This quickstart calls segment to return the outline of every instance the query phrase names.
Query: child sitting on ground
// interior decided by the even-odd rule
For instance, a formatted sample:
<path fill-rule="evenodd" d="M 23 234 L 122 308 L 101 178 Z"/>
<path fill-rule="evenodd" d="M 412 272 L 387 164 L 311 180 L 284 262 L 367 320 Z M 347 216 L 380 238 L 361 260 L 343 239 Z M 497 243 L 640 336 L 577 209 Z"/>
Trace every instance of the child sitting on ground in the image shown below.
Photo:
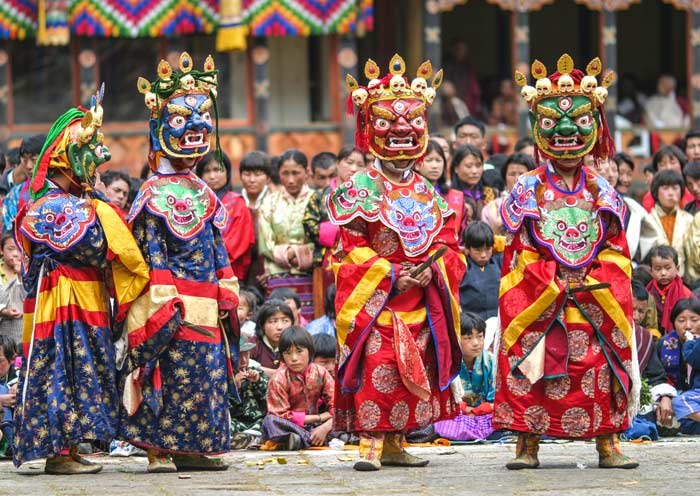
<path fill-rule="evenodd" d="M 674 414 L 680 423 L 680 432 L 684 434 L 696 435 L 700 434 L 700 324 L 697 319 L 695 322 L 690 324 L 684 332 L 685 342 L 682 347 L 682 355 L 691 370 L 688 384 L 691 389 L 680 394 L 674 398 L 672 402 Z"/>
<path fill-rule="evenodd" d="M 256 335 L 255 346 L 250 353 L 250 357 L 260 364 L 261 368 L 267 377 L 270 378 L 275 374 L 280 364 L 280 358 L 278 346 L 282 332 L 293 324 L 294 315 L 291 309 L 281 300 L 271 299 L 264 303 L 260 309 L 256 318 Z"/>
<path fill-rule="evenodd" d="M 302 305 L 301 300 L 294 289 L 286 287 L 281 287 L 273 290 L 269 295 L 269 299 L 279 299 L 284 301 L 291 309 L 294 315 L 294 325 L 305 327 L 309 323 L 304 317 L 301 312 Z"/>
<path fill-rule="evenodd" d="M 666 245 L 653 247 L 649 253 L 652 281 L 648 284 L 647 289 L 654 298 L 659 316 L 659 328 L 662 334 L 670 333 L 673 329 L 673 323 L 670 317 L 672 309 L 680 298 L 688 298 L 693 296 L 691 291 L 685 286 L 679 274 L 680 267 L 678 253 L 673 247 Z"/>
<path fill-rule="evenodd" d="M 242 449 L 247 447 L 262 435 L 262 422 L 267 412 L 267 404 L 266 397 L 268 380 L 263 371 L 250 363 L 250 351 L 256 347 L 249 336 L 241 335 L 240 341 L 238 367 L 233 379 L 238 390 L 239 400 L 229 397 L 229 407 L 231 426 L 231 449 Z"/>
<path fill-rule="evenodd" d="M 493 433 L 492 421 L 493 403 L 495 392 L 493 377 L 495 360 L 493 354 L 484 348 L 484 337 L 486 329 L 486 324 L 483 319 L 476 315 L 465 312 L 460 317 L 461 346 L 463 359 L 461 365 L 459 376 L 464 392 L 463 401 L 460 405 L 461 413 L 453 420 L 440 421 L 435 423 L 435 430 L 438 435 L 447 439 L 461 441 L 485 439 Z"/>
<path fill-rule="evenodd" d="M 17 388 L 16 380 L 17 374 L 14 365 L 16 355 L 17 355 L 15 342 L 8 336 L 4 336 L 0 335 L 0 458 L 11 457 L 12 453 L 13 437 L 13 419 L 14 407 L 16 402 Z"/>
<path fill-rule="evenodd" d="M 279 349 L 283 362 L 275 375 L 269 382 L 267 402 L 268 412 L 263 422 L 263 438 L 275 443 L 277 448 L 292 451 L 325 444 L 333 425 L 334 391 L 334 379 L 325 368 L 313 362 L 315 355 L 314 343 L 310 334 L 304 329 L 298 326 L 291 326 L 282 333 L 279 344 Z M 319 399 L 326 405 L 327 411 L 319 414 Z"/>
<path fill-rule="evenodd" d="M 323 367 L 330 373 L 332 377 L 335 377 L 336 355 L 336 347 L 337 343 L 335 337 L 327 334 L 322 333 L 313 335 L 313 339 L 315 350 L 314 363 Z"/>
<path fill-rule="evenodd" d="M 254 292 L 247 288 L 241 287 L 239 291 L 239 304 L 237 308 L 237 312 L 240 325 L 241 334 L 250 337 L 254 337 L 256 327 L 253 319 L 257 311 L 257 298 Z"/>
<path fill-rule="evenodd" d="M 475 313 L 485 320 L 496 316 L 498 312 L 498 301 L 502 262 L 502 254 L 493 255 L 494 235 L 492 230 L 486 222 L 478 221 L 469 225 L 464 233 L 464 245 L 463 252 L 467 259 L 467 270 L 460 285 L 460 303 L 463 310 Z"/>

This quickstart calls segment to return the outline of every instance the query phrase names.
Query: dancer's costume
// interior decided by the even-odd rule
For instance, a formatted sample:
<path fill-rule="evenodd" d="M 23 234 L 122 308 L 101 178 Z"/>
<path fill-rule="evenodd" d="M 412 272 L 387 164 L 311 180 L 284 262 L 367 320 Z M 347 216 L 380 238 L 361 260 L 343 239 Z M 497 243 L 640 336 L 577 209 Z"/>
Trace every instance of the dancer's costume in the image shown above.
<path fill-rule="evenodd" d="M 28 293 L 24 306 L 24 362 L 20 377 L 15 415 L 15 436 L 14 459 L 16 465 L 47 456 L 46 472 L 64 474 L 93 473 L 101 469 L 101 465 L 91 464 L 77 455 L 77 444 L 86 439 L 110 440 L 116 435 L 119 403 L 115 375 L 114 334 L 125 318 L 128 307 L 148 284 L 148 269 L 128 228 L 117 212 L 89 187 L 83 192 L 83 186 L 93 184 L 96 167 L 111 159 L 100 129 L 103 113 L 100 93 L 93 100 L 91 109 L 73 108 L 62 115 L 53 125 L 35 166 L 31 181 L 31 202 L 19 213 L 15 233 L 24 261 L 23 282 Z M 69 185 L 65 190 L 58 183 Z"/>
<path fill-rule="evenodd" d="M 128 216 L 137 242 L 150 269 L 151 283 L 149 292 L 135 303 L 129 315 L 129 356 L 123 394 L 125 410 L 122 416 L 121 435 L 132 443 L 149 449 L 149 472 L 166 472 L 176 470 L 169 454 L 175 454 L 177 468 L 225 469 L 227 465 L 202 455 L 226 452 L 229 448 L 228 393 L 235 395 L 232 362 L 236 359 L 239 339 L 236 312 L 238 283 L 232 271 L 221 234 L 227 223 L 226 210 L 211 189 L 190 170 L 210 149 L 209 135 L 214 131 L 216 72 L 211 56 L 206 59 L 203 71 L 195 70 L 190 55 L 182 53 L 178 72 L 163 60 L 158 66 L 158 79 L 152 83 L 139 77 L 138 86 L 151 113 L 149 163 L 154 173 L 141 187 Z"/>
<path fill-rule="evenodd" d="M 374 166 L 355 175 L 336 189 L 328 199 L 329 219 L 341 228 L 337 253 L 341 263 L 336 265 L 336 319 L 339 354 L 336 394 L 335 427 L 339 431 L 360 431 L 360 460 L 354 467 L 359 470 L 375 470 L 384 465 L 422 466 L 428 462 L 407 454 L 401 447 L 402 432 L 454 417 L 459 411 L 448 386 L 459 371 L 461 358 L 456 327 L 459 321 L 458 287 L 465 270 L 465 262 L 457 246 L 454 212 L 426 180 L 412 171 L 413 162 L 424 155 L 428 139 L 426 109 L 433 102 L 443 71 L 437 72 L 430 87 L 426 81 L 433 74 L 430 62 L 423 62 L 411 84 L 404 76 L 405 62 L 396 54 L 390 62 L 390 73 L 382 78 L 377 65 L 371 60 L 365 65 L 365 74 L 371 80 L 367 87 L 360 87 L 353 77 L 346 77 L 352 100 L 356 106 L 358 127 L 356 143 L 361 149 L 370 151 L 377 159 Z M 400 294 L 394 286 L 403 268 L 419 265 L 443 246 L 447 248 L 445 254 L 431 265 L 433 279 L 426 288 L 415 286 Z M 402 182 L 391 182 L 383 171 L 392 162 L 404 169 Z"/>
<path fill-rule="evenodd" d="M 621 454 L 616 434 L 628 427 L 628 413 L 637 403 L 638 376 L 632 324 L 631 265 L 624 229 L 627 207 L 618 194 L 596 171 L 582 166 L 583 156 L 604 157 L 613 150 L 602 107 L 615 74 L 607 74 L 599 87 L 596 78 L 603 66 L 597 57 L 587 65 L 586 74 L 574 68 L 572 58 L 565 54 L 559 59 L 556 72 L 547 78 L 546 66 L 535 60 L 531 72 L 537 80 L 536 87 L 526 86 L 526 77 L 517 71 L 515 79 L 523 87 L 522 94 L 528 104 L 538 159 L 544 157 L 542 166 L 522 176 L 500 209 L 508 234 L 500 292 L 501 329 L 494 420 L 495 426 L 520 432 L 516 459 L 507 466 L 514 469 L 537 467 L 537 444 L 541 434 L 571 438 L 597 438 L 601 467 L 631 468 L 637 464 Z M 575 170 L 575 184 L 567 184 L 558 172 Z"/>

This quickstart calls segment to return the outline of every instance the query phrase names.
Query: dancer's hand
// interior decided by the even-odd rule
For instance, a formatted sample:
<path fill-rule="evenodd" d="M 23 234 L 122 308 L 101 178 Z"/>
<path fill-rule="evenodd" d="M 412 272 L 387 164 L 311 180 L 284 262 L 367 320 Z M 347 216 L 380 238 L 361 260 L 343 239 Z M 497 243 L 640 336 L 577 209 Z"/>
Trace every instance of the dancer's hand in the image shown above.
<path fill-rule="evenodd" d="M 425 287 L 431 282 L 433 274 L 432 270 L 429 266 L 428 268 L 420 272 L 415 278 L 417 280 L 420 287 Z"/>
<path fill-rule="evenodd" d="M 412 287 L 417 286 L 420 284 L 418 280 L 410 276 L 407 271 L 402 271 L 399 276 L 395 284 L 395 287 L 398 292 L 404 292 Z"/>

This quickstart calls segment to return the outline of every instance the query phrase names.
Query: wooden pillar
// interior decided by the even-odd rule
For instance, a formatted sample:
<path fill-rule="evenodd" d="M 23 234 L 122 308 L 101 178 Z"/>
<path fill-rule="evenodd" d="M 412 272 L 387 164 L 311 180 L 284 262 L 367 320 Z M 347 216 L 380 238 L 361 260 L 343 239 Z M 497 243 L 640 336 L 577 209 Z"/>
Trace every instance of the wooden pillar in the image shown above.
<path fill-rule="evenodd" d="M 694 10 L 688 10 L 687 15 L 688 22 L 687 49 L 688 58 L 687 65 L 687 84 L 690 107 L 691 123 L 694 128 L 700 127 L 700 11 Z"/>
<path fill-rule="evenodd" d="M 252 59 L 254 66 L 254 73 L 253 94 L 255 105 L 255 113 L 254 117 L 256 142 L 256 149 L 265 152 L 268 150 L 268 135 L 269 129 L 268 114 L 269 92 L 269 50 L 267 46 L 267 39 L 262 37 L 255 37 L 253 41 Z"/>
<path fill-rule="evenodd" d="M 617 72 L 617 39 L 616 16 L 615 10 L 602 9 L 599 16 L 600 22 L 600 52 L 603 63 L 604 70 L 598 78 L 599 84 L 607 72 L 612 71 Z M 611 136 L 615 137 L 615 117 L 617 109 L 617 85 L 613 84 L 608 90 L 608 97 L 606 101 L 605 109 L 607 117 L 607 122 Z"/>
<path fill-rule="evenodd" d="M 530 72 L 529 67 L 530 60 L 529 39 L 529 15 L 527 11 L 523 10 L 514 10 L 512 13 L 512 30 L 511 37 L 513 41 L 513 67 L 519 70 L 527 76 Z M 530 135 L 531 130 L 527 105 L 523 99 L 519 98 L 519 109 L 518 130 L 521 137 Z"/>
<path fill-rule="evenodd" d="M 358 66 L 357 43 L 356 38 L 354 34 L 344 34 L 339 36 L 337 56 L 337 60 L 339 68 L 339 89 L 338 94 L 334 96 L 340 100 L 340 122 L 342 130 L 343 144 L 354 144 L 356 125 L 355 119 L 353 114 L 348 114 L 346 104 L 349 94 L 345 82 L 346 75 L 350 74 L 357 80 L 361 80 L 358 76 Z"/>
<path fill-rule="evenodd" d="M 88 106 L 91 98 L 95 93 L 99 86 L 98 75 L 99 64 L 97 62 L 97 56 L 96 52 L 93 48 L 94 42 L 88 41 L 85 46 L 79 47 L 77 40 L 71 40 L 71 51 L 77 54 L 77 64 L 74 65 L 79 83 L 79 89 L 77 101 L 73 104 Z M 106 91 L 110 91 L 107 87 Z"/>
<path fill-rule="evenodd" d="M 442 62 L 441 58 L 442 52 L 440 15 L 438 2 L 424 1 L 423 24 L 424 52 L 424 58 L 431 61 L 434 70 L 437 71 L 442 67 Z M 436 133 L 439 130 L 441 110 L 440 105 L 440 99 L 436 98 L 428 114 L 429 129 L 433 129 Z"/>

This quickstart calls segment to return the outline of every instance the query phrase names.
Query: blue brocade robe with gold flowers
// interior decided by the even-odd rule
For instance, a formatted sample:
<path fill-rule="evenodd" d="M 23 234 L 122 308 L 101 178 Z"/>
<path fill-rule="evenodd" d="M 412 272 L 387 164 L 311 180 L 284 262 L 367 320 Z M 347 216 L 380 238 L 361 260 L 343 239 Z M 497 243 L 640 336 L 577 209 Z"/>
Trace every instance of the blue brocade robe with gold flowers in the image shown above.
<path fill-rule="evenodd" d="M 18 216 L 16 234 L 25 264 L 23 283 L 28 293 L 24 306 L 24 361 L 20 377 L 15 414 L 14 462 L 18 466 L 24 462 L 54 454 L 85 439 L 111 440 L 115 435 L 118 421 L 118 397 L 115 376 L 115 354 L 112 342 L 114 325 L 123 322 L 131 302 L 137 298 L 148 282 L 148 269 L 125 223 L 112 207 L 101 201 L 78 198 L 53 187 Z M 115 307 L 110 306 L 110 297 L 115 299 Z"/>
<path fill-rule="evenodd" d="M 236 313 L 237 299 L 237 282 L 230 265 L 221 232 L 226 226 L 226 211 L 208 186 L 192 173 L 155 174 L 145 182 L 133 204 L 129 217 L 136 240 L 150 269 L 151 283 L 149 291 L 136 301 L 129 314 L 129 360 L 123 384 L 124 411 L 121 417 L 120 434 L 135 445 L 178 453 L 214 454 L 228 451 L 230 442 L 228 411 L 229 394 L 238 397 L 232 380 L 238 340 Z M 230 312 L 225 323 L 219 319 L 219 311 Z"/>

